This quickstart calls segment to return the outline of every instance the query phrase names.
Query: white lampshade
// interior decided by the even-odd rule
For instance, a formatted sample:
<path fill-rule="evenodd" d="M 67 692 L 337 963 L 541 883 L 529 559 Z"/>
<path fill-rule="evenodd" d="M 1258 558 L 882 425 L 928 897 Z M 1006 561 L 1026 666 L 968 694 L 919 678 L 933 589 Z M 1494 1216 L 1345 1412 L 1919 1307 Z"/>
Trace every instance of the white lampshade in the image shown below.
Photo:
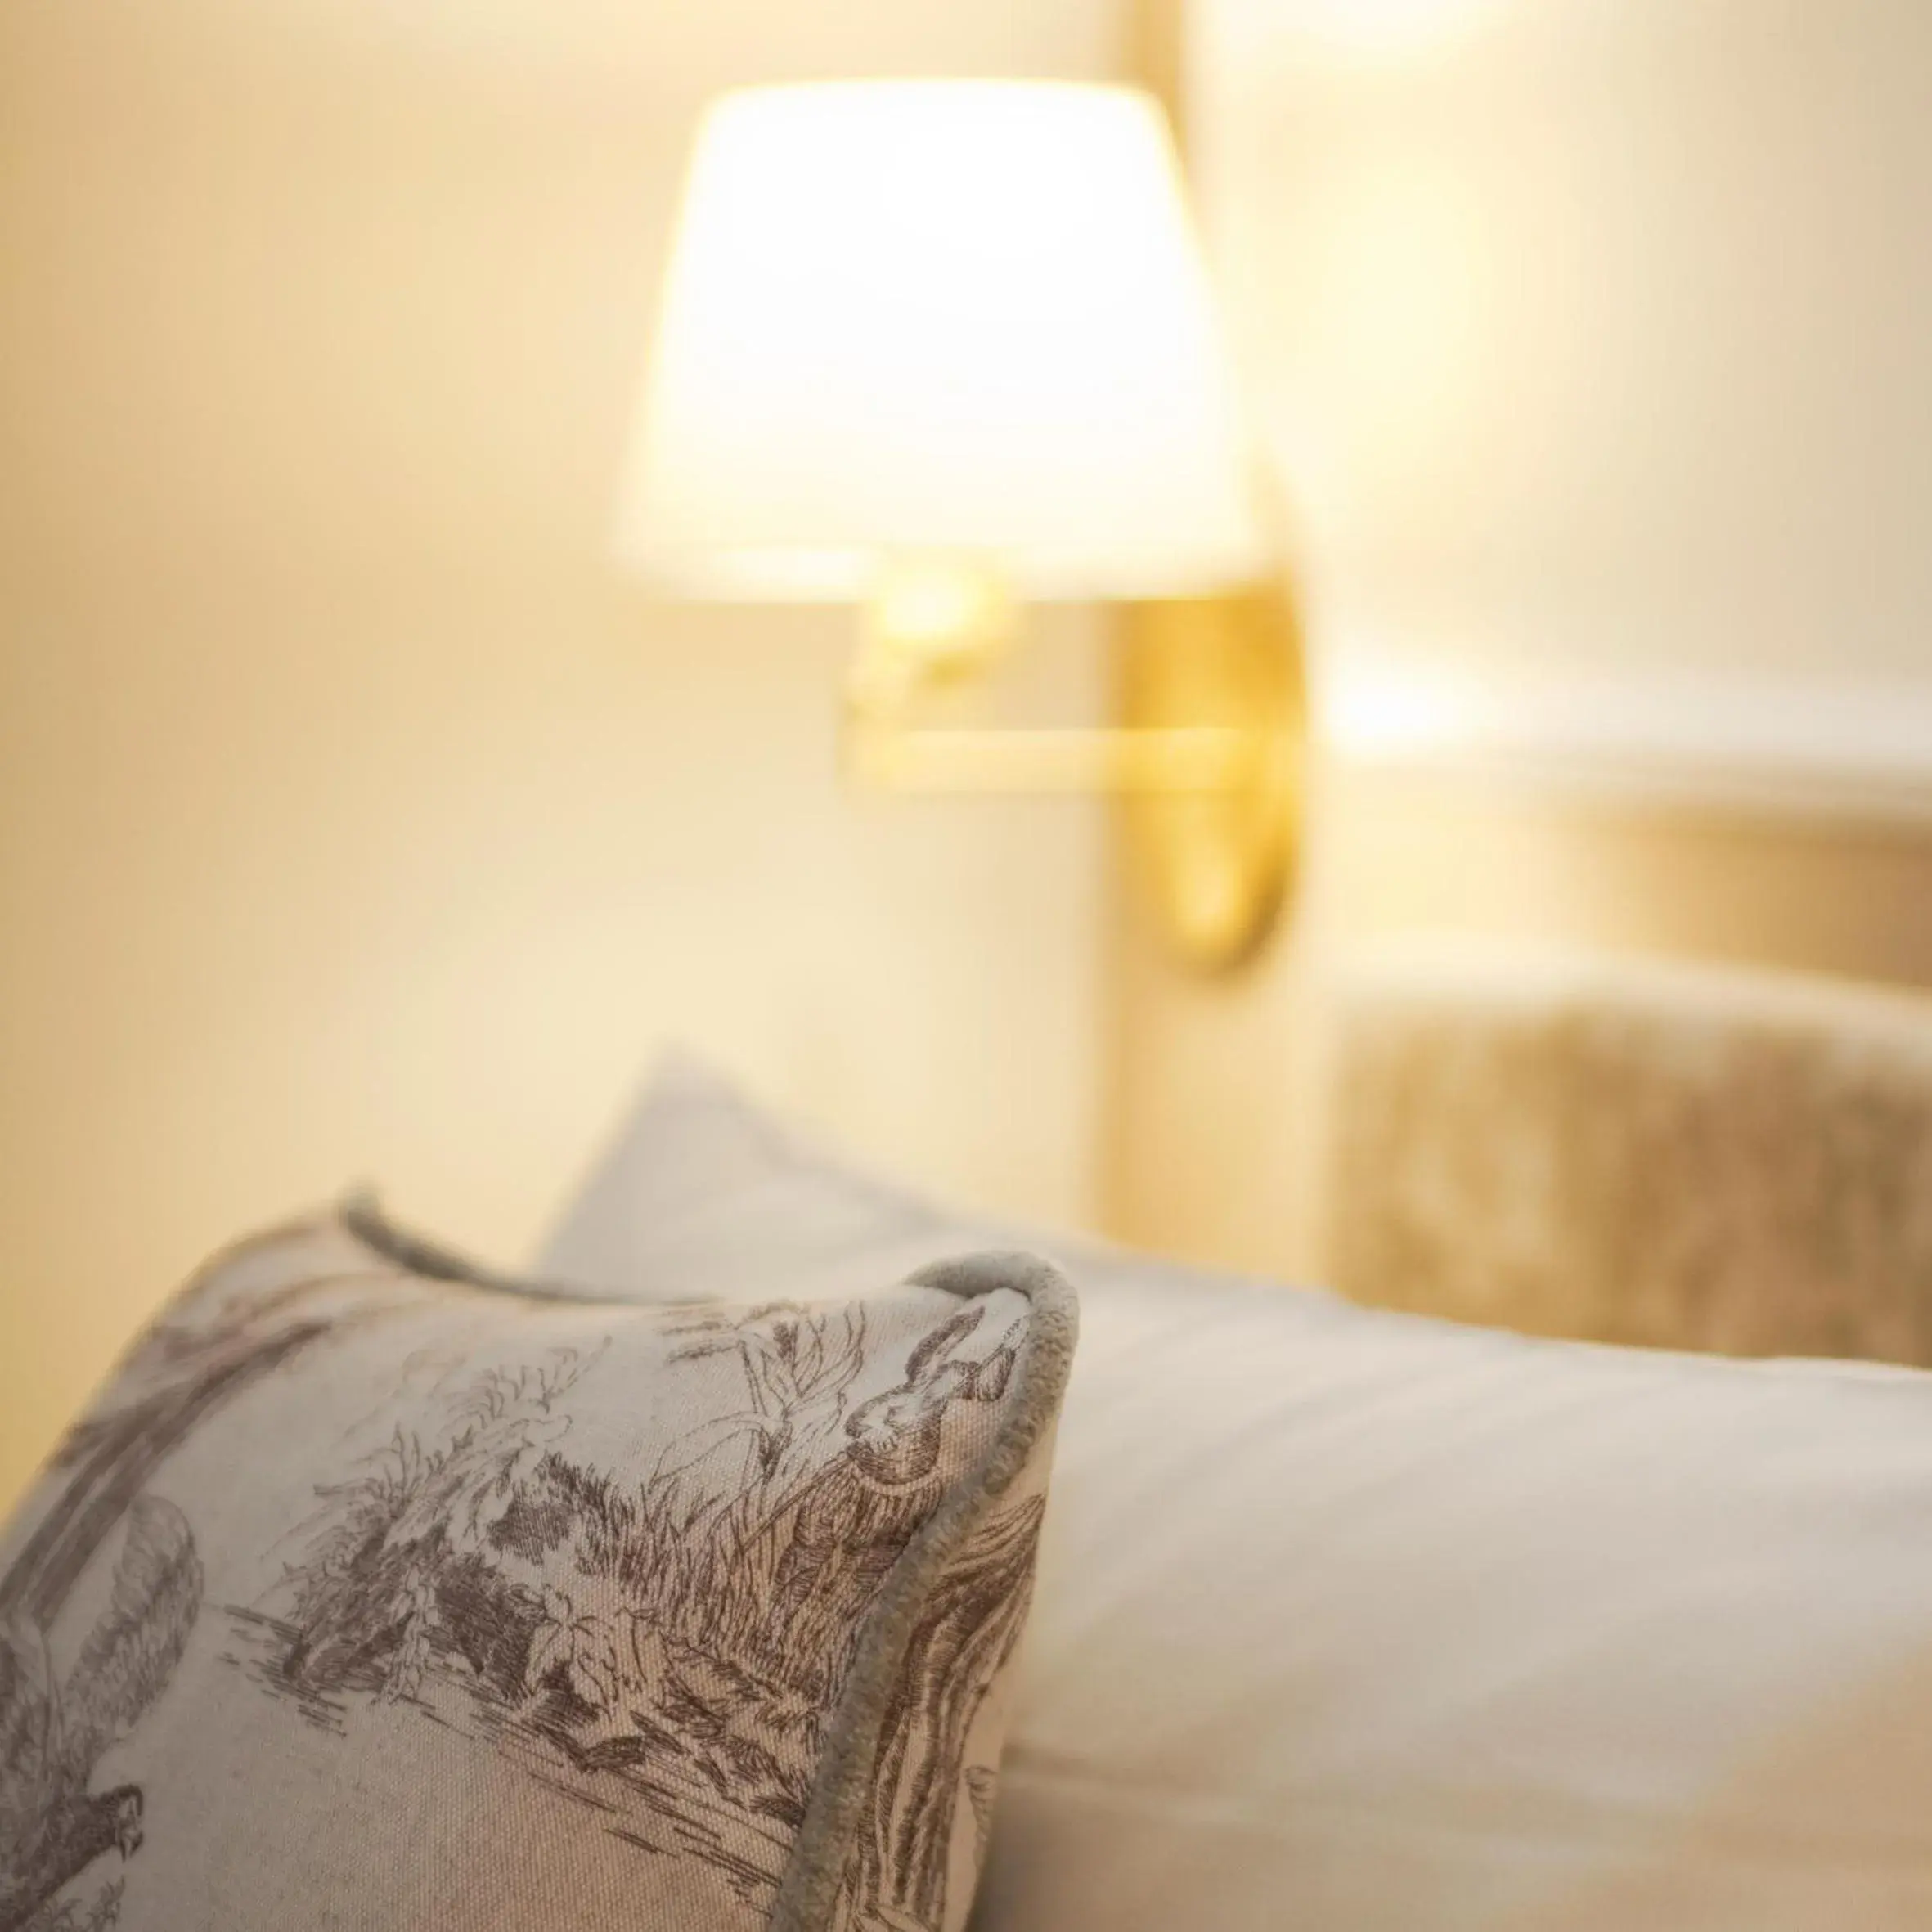
<path fill-rule="evenodd" d="M 648 576 L 690 595 L 793 599 L 863 596 L 885 557 L 960 553 L 990 559 L 1023 595 L 1049 597 L 1167 595 L 1210 590 L 1253 574 L 1265 555 L 1229 368 L 1164 117 L 1148 97 L 1125 89 L 1045 83 L 857 82 L 748 90 L 723 96 L 702 124 L 618 512 L 620 552 Z"/>

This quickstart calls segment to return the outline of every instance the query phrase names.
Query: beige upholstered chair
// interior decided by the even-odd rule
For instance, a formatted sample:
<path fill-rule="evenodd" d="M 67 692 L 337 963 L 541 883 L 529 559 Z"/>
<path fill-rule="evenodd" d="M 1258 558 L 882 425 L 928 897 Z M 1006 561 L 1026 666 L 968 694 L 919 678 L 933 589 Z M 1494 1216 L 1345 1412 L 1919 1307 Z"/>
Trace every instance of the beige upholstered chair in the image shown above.
<path fill-rule="evenodd" d="M 1730 1353 L 1832 1355 L 1932 1364 L 1932 1000 L 1822 980 L 1600 958 L 1507 955 L 1443 947 L 1357 966 L 1339 988 L 1325 1197 L 1325 1256 L 1330 1278 L 1359 1300 L 1549 1334 Z"/>

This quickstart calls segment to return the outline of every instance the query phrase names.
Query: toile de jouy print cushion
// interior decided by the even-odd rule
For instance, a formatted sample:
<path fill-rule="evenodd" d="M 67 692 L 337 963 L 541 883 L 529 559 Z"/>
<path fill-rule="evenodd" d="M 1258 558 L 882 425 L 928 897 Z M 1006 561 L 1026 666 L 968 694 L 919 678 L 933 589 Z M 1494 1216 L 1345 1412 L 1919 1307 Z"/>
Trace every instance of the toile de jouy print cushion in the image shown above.
<path fill-rule="evenodd" d="M 988 1823 L 1010 1660 L 1027 1606 L 1054 1420 L 1072 1346 L 1072 1293 L 1044 1263 L 997 1254 L 941 1265 L 862 1303 L 624 1308 L 488 1278 L 394 1230 L 362 1205 L 249 1241 L 211 1263 L 138 1343 L 0 1543 L 0 1931 L 299 1932 L 317 1927 L 679 1932 L 951 1932 L 965 1920 Z"/>

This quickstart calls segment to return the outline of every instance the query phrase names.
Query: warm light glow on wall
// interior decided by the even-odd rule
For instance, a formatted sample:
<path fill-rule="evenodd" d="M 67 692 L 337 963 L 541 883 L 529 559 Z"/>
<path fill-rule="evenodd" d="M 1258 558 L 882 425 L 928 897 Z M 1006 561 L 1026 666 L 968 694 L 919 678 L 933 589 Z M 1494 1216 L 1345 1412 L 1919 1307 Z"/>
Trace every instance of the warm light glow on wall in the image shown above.
<path fill-rule="evenodd" d="M 1485 350 L 1480 315 L 1486 283 L 1497 271 L 1478 215 L 1456 187 L 1408 157 L 1398 154 L 1387 164 L 1349 177 L 1344 191 L 1311 195 L 1310 247 L 1323 264 L 1322 282 L 1310 299 L 1304 352 L 1330 373 L 1325 414 L 1346 425 L 1355 459 L 1400 478 L 1418 445 L 1433 447 L 1453 434 L 1457 412 L 1466 406 Z"/>
<path fill-rule="evenodd" d="M 1290 0 L 1285 26 L 1332 45 L 1373 56 L 1396 57 L 1433 48 L 1476 27 L 1494 10 L 1494 0 Z"/>

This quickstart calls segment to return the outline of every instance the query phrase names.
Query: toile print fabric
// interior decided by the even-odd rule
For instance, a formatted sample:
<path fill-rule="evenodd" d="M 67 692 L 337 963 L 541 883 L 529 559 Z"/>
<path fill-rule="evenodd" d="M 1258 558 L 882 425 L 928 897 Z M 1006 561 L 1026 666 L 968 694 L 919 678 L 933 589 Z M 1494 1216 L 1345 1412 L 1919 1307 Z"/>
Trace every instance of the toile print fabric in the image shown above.
<path fill-rule="evenodd" d="M 357 1210 L 260 1237 L 212 1264 L 141 1340 L 0 1543 L 0 1932 L 337 1927 L 612 1927 L 646 1932 L 953 1932 L 964 1923 L 988 1830 L 1010 1662 L 1028 1605 L 1054 1417 L 1072 1340 L 1071 1292 L 1026 1257 L 980 1257 L 849 1305 L 622 1308 L 474 1278 Z"/>

